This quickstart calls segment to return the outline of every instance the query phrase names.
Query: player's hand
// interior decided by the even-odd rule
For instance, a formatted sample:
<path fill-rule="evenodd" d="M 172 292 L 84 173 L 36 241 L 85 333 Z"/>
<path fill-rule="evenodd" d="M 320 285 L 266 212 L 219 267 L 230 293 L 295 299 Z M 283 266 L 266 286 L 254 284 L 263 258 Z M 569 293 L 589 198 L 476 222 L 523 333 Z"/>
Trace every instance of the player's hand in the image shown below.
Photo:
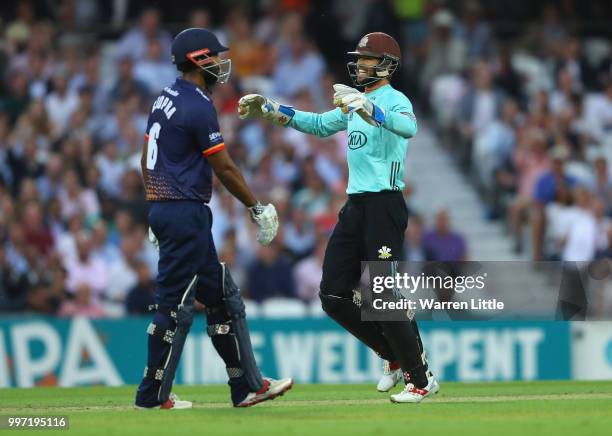
<path fill-rule="evenodd" d="M 276 210 L 273 204 L 262 205 L 258 203 L 254 206 L 249 208 L 250 213 L 253 220 L 259 227 L 257 238 L 258 242 L 263 245 L 269 245 L 277 234 L 279 224 Z"/>
<path fill-rule="evenodd" d="M 288 124 L 294 116 L 295 112 L 292 107 L 288 106 L 282 105 L 274 100 L 257 94 L 249 94 L 242 97 L 239 101 L 238 111 L 240 119 L 244 119 L 255 116 L 263 118 L 276 124 L 284 126 Z"/>
<path fill-rule="evenodd" d="M 148 238 L 151 243 L 155 246 L 158 251 L 159 251 L 159 242 L 156 236 L 153 232 L 150 226 L 148 229 Z"/>
<path fill-rule="evenodd" d="M 333 98 L 333 103 L 345 113 L 357 113 L 363 120 L 372 125 L 378 127 L 384 122 L 384 111 L 380 108 L 372 103 L 366 96 L 357 89 L 341 84 L 334 84 L 333 87 L 335 92 Z"/>

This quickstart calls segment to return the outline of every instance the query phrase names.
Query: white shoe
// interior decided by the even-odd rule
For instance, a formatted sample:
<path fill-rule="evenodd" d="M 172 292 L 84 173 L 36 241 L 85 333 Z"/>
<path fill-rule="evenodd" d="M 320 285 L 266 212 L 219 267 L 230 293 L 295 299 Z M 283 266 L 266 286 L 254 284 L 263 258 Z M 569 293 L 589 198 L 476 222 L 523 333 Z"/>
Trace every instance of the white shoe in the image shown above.
<path fill-rule="evenodd" d="M 146 407 L 135 405 L 134 406 L 135 409 L 140 410 L 161 409 L 168 410 L 173 409 L 177 410 L 182 409 L 189 409 L 193 407 L 192 402 L 179 399 L 177 395 L 173 393 L 171 393 L 168 400 L 164 403 L 158 406 Z"/>
<path fill-rule="evenodd" d="M 391 365 L 389 361 L 384 360 L 383 365 L 383 375 L 379 381 L 377 385 L 377 390 L 380 392 L 387 392 L 398 384 L 403 378 L 403 373 L 401 368 L 391 369 Z"/>
<path fill-rule="evenodd" d="M 239 403 L 234 405 L 234 407 L 249 407 L 264 401 L 271 400 L 279 396 L 281 396 L 292 387 L 294 382 L 292 378 L 288 378 L 277 380 L 269 378 L 264 378 L 264 385 L 258 392 L 251 392 Z"/>
<path fill-rule="evenodd" d="M 437 393 L 440 389 L 440 387 L 434 376 L 428 377 L 428 385 L 424 388 L 418 388 L 411 383 L 407 384 L 402 392 L 390 396 L 390 401 L 394 403 L 420 403 L 424 399 L 433 394 Z"/>

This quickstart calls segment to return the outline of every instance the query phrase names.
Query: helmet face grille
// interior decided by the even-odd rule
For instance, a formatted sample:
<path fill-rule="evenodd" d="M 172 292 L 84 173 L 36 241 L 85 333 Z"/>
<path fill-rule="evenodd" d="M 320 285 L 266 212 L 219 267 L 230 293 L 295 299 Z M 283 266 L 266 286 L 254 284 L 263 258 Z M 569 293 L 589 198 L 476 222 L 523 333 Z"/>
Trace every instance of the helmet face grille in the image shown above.
<path fill-rule="evenodd" d="M 375 83 L 383 79 L 390 79 L 397 69 L 399 65 L 399 61 L 389 56 L 385 55 L 380 60 L 378 64 L 374 66 L 368 66 L 366 68 L 373 71 L 373 75 L 369 75 L 361 78 L 361 82 L 359 76 L 359 69 L 360 67 L 356 61 L 347 63 L 347 67 L 349 75 L 353 83 L 357 87 L 366 87 Z"/>
<path fill-rule="evenodd" d="M 203 49 L 197 51 L 191 52 L 187 54 L 187 58 L 197 66 L 213 77 L 215 83 L 225 83 L 228 81 L 231 74 L 231 59 L 224 59 L 218 62 L 217 62 L 209 56 L 210 50 L 208 49 Z"/>
<path fill-rule="evenodd" d="M 216 78 L 218 83 L 227 83 L 231 74 L 231 59 L 225 59 L 218 62 L 213 62 L 215 64 L 201 68 Z"/>

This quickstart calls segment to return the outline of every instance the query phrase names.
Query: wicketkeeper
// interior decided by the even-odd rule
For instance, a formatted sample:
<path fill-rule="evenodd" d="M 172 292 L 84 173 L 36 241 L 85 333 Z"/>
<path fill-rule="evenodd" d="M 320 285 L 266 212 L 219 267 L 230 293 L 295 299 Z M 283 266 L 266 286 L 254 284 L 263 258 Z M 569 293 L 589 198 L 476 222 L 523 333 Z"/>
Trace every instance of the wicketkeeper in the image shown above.
<path fill-rule="evenodd" d="M 392 378 L 387 390 L 397 383 L 403 374 L 406 384 L 403 392 L 391 396 L 392 402 L 419 402 L 439 389 L 439 385 L 427 369 L 416 323 L 408 319 L 401 322 L 365 322 L 361 320 L 361 312 L 353 297 L 361 276 L 361 262 L 384 260 L 391 262 L 401 260 L 404 234 L 408 217 L 407 207 L 402 195 L 404 162 L 406 155 L 408 140 L 417 133 L 417 124 L 410 101 L 405 95 L 390 85 L 390 79 L 400 65 L 401 51 L 397 42 L 388 34 L 378 32 L 365 35 L 360 41 L 355 51 L 347 53 L 357 59 L 347 65 L 353 84 L 364 91 L 340 84 L 334 85 L 334 102 L 336 109 L 320 114 L 303 112 L 256 94 L 246 95 L 240 99 L 239 112 L 241 118 L 261 117 L 274 123 L 324 138 L 343 130 L 348 130 L 348 157 L 349 177 L 347 190 L 348 200 L 339 213 L 339 219 L 329 241 L 324 258 L 320 297 L 325 312 L 384 359 L 399 377 Z"/>

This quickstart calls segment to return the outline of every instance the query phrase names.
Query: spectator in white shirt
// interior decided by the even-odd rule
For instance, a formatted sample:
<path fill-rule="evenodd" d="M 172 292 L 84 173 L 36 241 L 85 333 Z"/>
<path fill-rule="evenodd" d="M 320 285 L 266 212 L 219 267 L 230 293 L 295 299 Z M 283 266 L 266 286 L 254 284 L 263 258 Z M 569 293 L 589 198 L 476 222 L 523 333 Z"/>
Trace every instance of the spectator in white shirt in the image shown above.
<path fill-rule="evenodd" d="M 567 231 L 562 256 L 562 261 L 585 262 L 593 260 L 595 257 L 597 246 L 596 242 L 598 233 L 597 222 L 592 208 L 593 202 L 593 198 L 590 192 L 584 188 L 578 187 L 574 191 L 575 202 L 576 206 L 572 211 L 572 216 Z"/>
<path fill-rule="evenodd" d="M 100 258 L 91 255 L 91 249 L 92 249 L 90 236 L 84 232 L 80 232 L 76 237 L 77 257 L 65 261 L 65 267 L 67 271 L 66 289 L 73 294 L 85 284 L 90 290 L 94 301 L 100 300 L 103 296 L 107 289 L 108 283 L 108 265 Z"/>
<path fill-rule="evenodd" d="M 76 92 L 69 92 L 67 77 L 62 73 L 57 73 L 53 79 L 53 92 L 46 97 L 45 104 L 47 112 L 51 122 L 55 137 L 58 137 L 65 133 L 67 127 L 71 116 L 79 106 L 79 98 Z"/>
<path fill-rule="evenodd" d="M 90 189 L 83 189 L 80 183 L 76 171 L 68 171 L 64 177 L 64 185 L 58 196 L 61 204 L 63 218 L 68 219 L 77 214 L 82 214 L 87 218 L 93 217 L 99 214 L 100 208 L 99 202 L 96 193 Z"/>

